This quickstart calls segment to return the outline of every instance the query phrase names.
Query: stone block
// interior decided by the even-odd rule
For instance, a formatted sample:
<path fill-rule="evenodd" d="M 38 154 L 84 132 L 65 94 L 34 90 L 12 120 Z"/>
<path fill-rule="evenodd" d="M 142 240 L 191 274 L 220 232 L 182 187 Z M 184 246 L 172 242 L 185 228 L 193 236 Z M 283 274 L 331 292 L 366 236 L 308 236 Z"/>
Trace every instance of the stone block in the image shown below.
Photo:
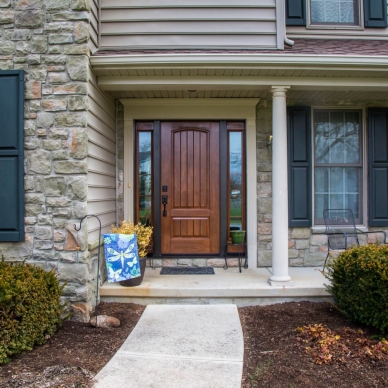
<path fill-rule="evenodd" d="M 69 20 L 73 21 L 82 20 L 88 21 L 89 19 L 89 13 L 85 11 L 77 12 L 72 11 L 70 12 L 66 12 L 54 13 L 52 16 L 52 20 L 55 21 L 64 21 Z"/>
<path fill-rule="evenodd" d="M 310 234 L 311 234 L 310 228 L 292 228 L 291 233 L 291 237 L 294 239 L 305 239 L 310 238 Z"/>
<path fill-rule="evenodd" d="M 288 257 L 289 259 L 293 258 L 297 258 L 299 255 L 299 251 L 295 249 L 289 249 L 288 252 Z"/>
<path fill-rule="evenodd" d="M 51 139 L 47 140 L 43 140 L 42 143 L 42 147 L 43 149 L 51 151 L 61 149 L 61 142 L 60 140 L 56 140 Z"/>
<path fill-rule="evenodd" d="M 26 156 L 28 168 L 28 172 L 34 172 L 40 174 L 47 175 L 51 173 L 51 163 L 50 152 L 42 150 L 35 150 L 31 151 L 27 151 Z"/>
<path fill-rule="evenodd" d="M 28 56 L 28 64 L 31 65 L 40 65 L 41 61 L 40 60 L 40 55 L 36 54 L 33 54 Z"/>
<path fill-rule="evenodd" d="M 69 56 L 67 62 L 67 70 L 71 80 L 76 81 L 87 81 L 88 61 L 86 56 Z"/>
<path fill-rule="evenodd" d="M 81 112 L 73 113 L 65 112 L 67 113 L 59 113 L 55 114 L 55 120 L 56 126 L 61 127 L 85 127 L 87 123 L 86 118 L 86 114 L 85 112 Z"/>
<path fill-rule="evenodd" d="M 28 204 L 40 204 L 40 205 L 44 204 L 45 199 L 43 194 L 37 193 L 26 193 L 25 196 L 25 203 Z"/>
<path fill-rule="evenodd" d="M 18 0 L 15 8 L 16 10 L 35 9 L 41 9 L 43 6 L 43 1 L 41 0 Z"/>
<path fill-rule="evenodd" d="M 47 198 L 48 197 L 56 197 L 64 195 L 64 194 L 66 190 L 66 186 L 65 179 L 62 177 L 50 177 L 44 179 L 44 192 Z"/>
<path fill-rule="evenodd" d="M 47 206 L 54 207 L 65 207 L 70 206 L 71 202 L 67 197 L 48 197 L 47 196 L 46 201 Z"/>
<path fill-rule="evenodd" d="M 54 44 L 70 44 L 74 41 L 73 40 L 72 34 L 62 33 L 57 34 L 51 33 L 53 34 L 49 34 L 49 44 L 53 45 Z"/>
<path fill-rule="evenodd" d="M 176 267 L 177 265 L 177 259 L 163 259 L 163 267 Z"/>
<path fill-rule="evenodd" d="M 34 53 L 46 53 L 48 45 L 46 36 L 33 36 L 31 42 L 31 52 Z"/>
<path fill-rule="evenodd" d="M 74 42 L 78 44 L 85 43 L 89 42 L 90 32 L 89 27 L 87 23 L 85 22 L 78 22 L 75 27 L 73 35 L 74 39 Z"/>
<path fill-rule="evenodd" d="M 30 51 L 30 43 L 23 41 L 18 41 L 16 44 L 16 54 L 27 55 Z"/>
<path fill-rule="evenodd" d="M 0 60 L 0 70 L 12 70 L 14 65 L 12 60 Z"/>
<path fill-rule="evenodd" d="M 65 85 L 62 85 L 54 86 L 54 90 L 53 93 L 57 95 L 66 94 L 77 94 L 86 95 L 87 93 L 87 88 L 86 84 L 82 83 L 69 83 Z"/>
<path fill-rule="evenodd" d="M 44 99 L 46 100 L 42 100 L 42 109 L 45 111 L 50 112 L 65 111 L 67 108 L 67 100 L 65 99 Z"/>
<path fill-rule="evenodd" d="M 24 139 L 24 148 L 27 150 L 32 150 L 37 149 L 40 145 L 40 144 L 39 140 L 35 138 L 29 137 L 26 136 Z"/>
<path fill-rule="evenodd" d="M 308 249 L 310 247 L 310 243 L 308 239 L 300 239 L 302 240 L 297 240 L 295 241 L 295 245 L 296 249 Z"/>
<path fill-rule="evenodd" d="M 65 219 L 59 218 L 54 218 L 53 220 L 53 224 L 54 228 L 64 228 L 66 224 L 67 221 Z"/>
<path fill-rule="evenodd" d="M 60 261 L 68 263 L 75 263 L 76 261 L 76 253 L 64 252 L 62 253 L 60 253 L 59 256 Z"/>
<path fill-rule="evenodd" d="M 272 198 L 259 198 L 258 201 L 258 213 L 265 214 L 272 214 Z"/>
<path fill-rule="evenodd" d="M 47 70 L 46 66 L 31 66 L 30 65 L 28 74 L 29 80 L 40 81 L 45 81 L 47 76 Z"/>
<path fill-rule="evenodd" d="M 15 43 L 11 41 L 0 41 L 0 55 L 5 55 L 14 54 L 15 52 Z"/>
<path fill-rule="evenodd" d="M 71 3 L 71 7 L 73 10 L 82 11 L 90 11 L 90 1 L 88 0 L 72 0 Z"/>
<path fill-rule="evenodd" d="M 35 185 L 34 178 L 33 176 L 25 176 L 24 179 L 24 187 L 25 191 L 30 191 L 35 189 Z"/>
<path fill-rule="evenodd" d="M 48 74 L 48 82 L 52 83 L 53 84 L 59 84 L 66 83 L 70 80 L 69 79 L 68 75 L 64 72 L 51 72 L 49 73 Z"/>
<path fill-rule="evenodd" d="M 66 234 L 64 230 L 54 230 L 54 234 L 53 238 L 54 242 L 58 243 L 59 242 L 64 242 L 65 240 Z"/>
<path fill-rule="evenodd" d="M 87 156 L 88 150 L 88 135 L 86 129 L 83 129 L 77 128 L 75 129 L 71 129 L 71 134 L 70 155 L 75 159 L 83 159 Z"/>
<path fill-rule="evenodd" d="M 178 259 L 177 262 L 177 266 L 182 267 L 192 267 L 193 260 L 191 259 Z"/>
<path fill-rule="evenodd" d="M 268 235 L 272 234 L 272 224 L 266 223 L 259 223 L 257 229 L 257 233 L 263 235 Z"/>
<path fill-rule="evenodd" d="M 319 252 L 313 253 L 306 252 L 304 263 L 305 266 L 323 266 L 324 263 L 326 258 L 327 253 L 323 252 Z"/>
<path fill-rule="evenodd" d="M 271 267 L 272 265 L 272 251 L 259 251 L 258 254 L 258 258 L 257 263 L 258 267 Z"/>
<path fill-rule="evenodd" d="M 71 44 L 73 45 L 68 45 L 64 46 L 64 54 L 69 55 L 88 55 L 89 53 L 89 49 L 87 45 L 88 44 L 82 44 L 76 45 L 78 44 Z M 78 38 L 74 37 L 75 40 Z"/>
<path fill-rule="evenodd" d="M 54 162 L 54 169 L 55 173 L 62 174 L 87 174 L 87 162 L 85 161 L 73 161 L 67 160 L 69 161 L 58 161 Z"/>
<path fill-rule="evenodd" d="M 85 202 L 72 201 L 72 218 L 76 218 L 80 219 L 84 217 L 87 213 L 87 203 Z"/>
<path fill-rule="evenodd" d="M 36 122 L 37 128 L 43 128 L 47 129 L 51 127 L 54 123 L 54 114 L 51 113 L 41 112 L 42 113 L 38 113 Z"/>
<path fill-rule="evenodd" d="M 70 198 L 75 199 L 83 200 L 86 199 L 87 191 L 86 178 L 82 176 L 77 176 L 79 177 L 70 177 L 68 181 L 69 192 L 68 194 Z"/>
<path fill-rule="evenodd" d="M 50 45 L 48 48 L 48 52 L 46 53 L 51 54 L 62 54 L 63 52 L 63 46 L 61 45 Z"/>
<path fill-rule="evenodd" d="M 45 27 L 45 31 L 51 33 L 72 33 L 74 29 L 74 23 L 70 22 L 53 22 L 51 23 L 46 23 Z"/>
<path fill-rule="evenodd" d="M 49 225 L 51 226 L 53 222 L 52 221 L 52 215 L 50 214 L 39 214 L 38 217 L 38 224 L 41 225 Z"/>
<path fill-rule="evenodd" d="M 68 219 L 71 218 L 71 213 L 69 208 L 54 208 L 53 211 L 53 216 L 57 217 L 58 218 L 64 218 Z"/>
<path fill-rule="evenodd" d="M 64 10 L 69 8 L 70 4 L 70 0 L 45 0 L 46 9 L 51 11 L 54 10 Z"/>
<path fill-rule="evenodd" d="M 41 213 L 42 209 L 42 205 L 36 204 L 26 204 L 25 207 L 25 215 L 28 217 L 35 216 L 40 213 Z"/>
<path fill-rule="evenodd" d="M 72 303 L 71 308 L 72 306 L 72 315 L 71 320 L 79 322 L 83 322 L 86 323 L 90 321 L 90 314 L 92 310 L 91 305 L 87 303 Z"/>
<path fill-rule="evenodd" d="M 44 55 L 46 56 L 42 56 L 42 62 L 48 65 L 65 65 L 66 63 L 66 56 L 64 55 Z"/>
<path fill-rule="evenodd" d="M 59 150 L 57 151 L 53 151 L 52 154 L 52 159 L 55 160 L 68 160 L 69 158 L 69 152 L 66 150 Z"/>
<path fill-rule="evenodd" d="M 314 246 L 327 246 L 327 236 L 323 234 L 312 234 L 310 240 L 310 244 Z"/>
<path fill-rule="evenodd" d="M 39 81 L 29 81 L 25 83 L 25 97 L 27 100 L 30 99 L 40 99 L 42 95 L 41 86 L 41 82 Z"/>
<path fill-rule="evenodd" d="M 8 242 L 6 243 L 0 243 L 0 257 L 3 256 L 5 257 L 7 261 L 21 261 L 26 260 L 31 257 L 32 251 L 32 242 L 12 243 Z"/>
<path fill-rule="evenodd" d="M 69 130 L 68 129 L 56 128 L 52 128 L 50 131 L 49 136 L 50 138 L 55 139 L 59 139 L 64 140 L 68 139 L 69 134 Z"/>
<path fill-rule="evenodd" d="M 303 267 L 304 263 L 303 258 L 297 257 L 299 258 L 290 258 L 289 261 L 289 265 L 292 267 Z"/>
<path fill-rule="evenodd" d="M 44 22 L 44 11 L 40 9 L 38 10 L 32 10 L 16 11 L 15 14 L 15 26 L 19 28 L 28 28 L 33 29 L 38 28 L 43 26 Z"/>
<path fill-rule="evenodd" d="M 259 197 L 272 197 L 272 186 L 270 182 L 266 182 L 262 183 L 259 183 L 257 186 L 257 192 Z"/>
<path fill-rule="evenodd" d="M 30 107 L 30 111 L 36 112 L 40 111 L 41 107 L 41 103 L 40 100 L 31 100 L 29 101 Z"/>
<path fill-rule="evenodd" d="M 73 283 L 84 284 L 88 281 L 89 277 L 89 272 L 87 264 L 70 264 L 58 262 L 58 280 L 63 281 L 68 281 L 69 283 Z"/>
<path fill-rule="evenodd" d="M 84 96 L 70 96 L 68 100 L 69 104 L 69 110 L 71 111 L 84 110 L 88 110 L 88 97 Z"/>
<path fill-rule="evenodd" d="M 36 226 L 35 229 L 35 238 L 41 240 L 50 240 L 52 237 L 52 228 L 48 226 Z"/>
<path fill-rule="evenodd" d="M 0 25 L 5 24 L 9 24 L 14 22 L 14 11 L 12 10 L 0 10 Z"/>
<path fill-rule="evenodd" d="M 225 264 L 225 260 L 220 258 L 219 259 L 213 258 L 215 259 L 208 259 L 207 261 L 207 265 L 210 267 L 220 268 L 224 266 Z"/>
<path fill-rule="evenodd" d="M 11 0 L 0 0 L 0 7 L 9 7 L 11 4 Z"/>
<path fill-rule="evenodd" d="M 195 267 L 206 267 L 207 265 L 207 259 L 196 259 L 192 261 L 192 266 Z"/>
<path fill-rule="evenodd" d="M 34 245 L 35 249 L 42 250 L 49 250 L 53 249 L 53 242 L 50 240 L 36 240 Z"/>

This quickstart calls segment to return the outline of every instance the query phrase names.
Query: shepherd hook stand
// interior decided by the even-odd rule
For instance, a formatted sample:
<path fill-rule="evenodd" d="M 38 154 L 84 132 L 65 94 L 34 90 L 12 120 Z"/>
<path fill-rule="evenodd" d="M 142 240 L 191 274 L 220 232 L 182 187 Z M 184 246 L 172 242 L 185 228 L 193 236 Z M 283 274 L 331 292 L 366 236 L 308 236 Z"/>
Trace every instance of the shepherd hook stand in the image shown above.
<path fill-rule="evenodd" d="M 74 224 L 74 228 L 77 232 L 81 230 L 81 227 L 82 223 L 86 218 L 91 217 L 96 217 L 99 222 L 99 229 L 98 248 L 98 256 L 97 277 L 96 298 L 95 314 L 96 316 L 96 323 L 95 330 L 97 333 L 98 321 L 98 305 L 99 279 L 100 261 L 100 257 L 101 237 L 101 221 L 99 217 L 93 214 L 90 214 L 85 216 L 81 219 L 78 230 L 76 224 Z"/>

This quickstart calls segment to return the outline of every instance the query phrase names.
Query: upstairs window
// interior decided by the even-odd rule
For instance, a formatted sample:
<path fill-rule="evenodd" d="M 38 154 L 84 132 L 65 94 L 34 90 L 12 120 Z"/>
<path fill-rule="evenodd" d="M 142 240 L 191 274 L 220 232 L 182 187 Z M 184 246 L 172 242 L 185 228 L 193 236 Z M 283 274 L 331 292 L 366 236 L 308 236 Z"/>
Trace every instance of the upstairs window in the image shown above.
<path fill-rule="evenodd" d="M 335 25 L 358 26 L 360 25 L 360 11 L 359 0 L 310 0 L 310 17 L 311 25 Z"/>

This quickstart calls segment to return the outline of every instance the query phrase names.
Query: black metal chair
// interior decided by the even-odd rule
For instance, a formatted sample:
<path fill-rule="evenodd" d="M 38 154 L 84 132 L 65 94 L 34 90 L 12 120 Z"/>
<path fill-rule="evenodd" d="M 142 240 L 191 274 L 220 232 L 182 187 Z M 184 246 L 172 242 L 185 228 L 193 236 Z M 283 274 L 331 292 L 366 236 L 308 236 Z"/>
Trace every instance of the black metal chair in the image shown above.
<path fill-rule="evenodd" d="M 358 236 L 360 235 L 382 233 L 384 237 L 384 244 L 386 244 L 386 231 L 376 231 L 364 232 L 356 228 L 353 213 L 351 209 L 324 209 L 323 214 L 326 228 L 325 233 L 328 237 L 328 251 L 323 269 L 325 269 L 326 263 L 330 253 L 330 250 L 345 250 L 356 245 L 360 245 Z"/>

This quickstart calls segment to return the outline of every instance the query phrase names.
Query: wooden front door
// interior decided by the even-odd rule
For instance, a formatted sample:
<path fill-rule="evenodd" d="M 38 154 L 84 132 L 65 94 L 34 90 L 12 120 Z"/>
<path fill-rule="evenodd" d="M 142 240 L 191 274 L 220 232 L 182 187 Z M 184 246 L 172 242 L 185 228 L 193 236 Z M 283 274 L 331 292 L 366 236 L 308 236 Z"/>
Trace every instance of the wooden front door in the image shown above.
<path fill-rule="evenodd" d="M 219 147 L 219 122 L 161 122 L 161 250 L 161 254 L 220 254 L 220 200 Z"/>

